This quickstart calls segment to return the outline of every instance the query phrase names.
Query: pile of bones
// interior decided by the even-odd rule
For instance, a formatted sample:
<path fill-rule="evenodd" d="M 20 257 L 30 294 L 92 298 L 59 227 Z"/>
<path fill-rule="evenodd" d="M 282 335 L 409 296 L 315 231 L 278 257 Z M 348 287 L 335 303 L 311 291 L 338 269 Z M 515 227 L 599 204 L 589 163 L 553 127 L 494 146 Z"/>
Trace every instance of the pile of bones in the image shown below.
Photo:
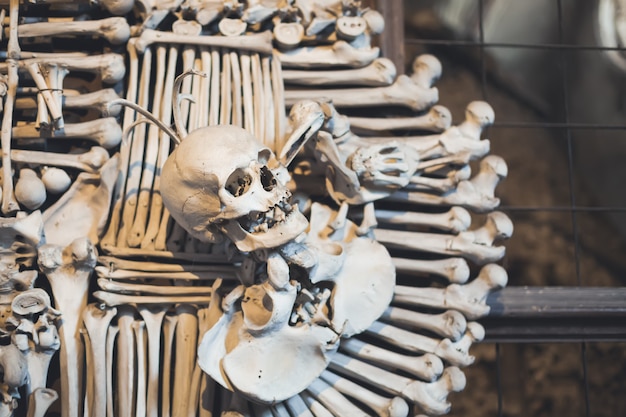
<path fill-rule="evenodd" d="M 496 186 L 508 173 L 503 159 L 489 154 L 490 143 L 481 132 L 495 120 L 492 108 L 483 101 L 470 102 L 463 121 L 453 126 L 450 111 L 437 103 L 441 63 L 430 54 L 416 57 L 411 75 L 396 75 L 396 69 L 370 42 L 385 26 L 381 14 L 355 0 L 145 0 L 35 1 L 1 0 L 2 47 L 0 69 L 2 167 L 0 173 L 0 416 L 143 416 L 431 416 L 449 413 L 448 393 L 464 390 L 463 368 L 474 362 L 468 348 L 484 337 L 484 329 L 475 320 L 488 313 L 487 294 L 506 285 L 508 275 L 497 263 L 506 252 L 500 242 L 512 234 L 512 221 L 497 210 Z"/>

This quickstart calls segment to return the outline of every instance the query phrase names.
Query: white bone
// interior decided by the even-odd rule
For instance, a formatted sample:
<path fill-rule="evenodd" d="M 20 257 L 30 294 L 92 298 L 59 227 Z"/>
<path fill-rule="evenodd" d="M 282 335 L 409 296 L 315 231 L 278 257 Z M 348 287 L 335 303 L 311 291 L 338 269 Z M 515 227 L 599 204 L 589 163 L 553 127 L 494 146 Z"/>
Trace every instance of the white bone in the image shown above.
<path fill-rule="evenodd" d="M 465 236 L 460 235 L 456 236 L 444 234 L 405 231 L 382 229 L 376 229 L 374 233 L 376 240 L 384 244 L 388 247 L 417 251 L 423 251 L 451 256 L 460 256 L 480 265 L 499 260 L 505 255 L 505 246 L 487 246 L 479 242 L 474 242 L 470 240 L 466 240 Z"/>
<path fill-rule="evenodd" d="M 178 318 L 176 329 L 176 352 L 174 366 L 173 396 L 172 411 L 173 416 L 186 416 L 188 413 L 188 408 L 192 405 L 186 403 L 189 396 L 190 382 L 190 377 L 193 373 L 198 346 L 197 342 L 198 334 L 198 320 L 196 316 L 196 308 L 189 304 L 179 304 L 176 308 L 176 313 Z M 207 302 L 202 304 L 208 304 L 208 300 Z"/>
<path fill-rule="evenodd" d="M 140 295 L 144 294 L 161 295 L 210 295 L 211 291 L 211 287 L 183 286 L 165 286 L 149 284 L 137 284 L 121 282 L 116 282 L 105 279 L 99 279 L 98 284 L 101 289 L 108 292 L 112 292 L 129 295 Z"/>
<path fill-rule="evenodd" d="M 44 75 L 56 70 L 57 66 L 53 64 L 52 65 L 48 65 L 38 62 L 30 62 L 26 67 L 30 75 L 44 100 L 52 118 L 53 123 L 59 128 L 63 128 L 63 117 L 58 100 L 54 96 L 52 87 Z M 52 79 L 57 78 L 53 74 Z"/>
<path fill-rule="evenodd" d="M 394 302 L 416 306 L 456 310 L 461 312 L 469 319 L 476 319 L 485 315 L 489 312 L 490 308 L 486 303 L 486 299 L 489 293 L 506 285 L 508 279 L 506 272 L 501 266 L 494 264 L 488 264 L 482 268 L 477 278 L 467 284 L 462 285 L 452 284 L 444 289 L 432 288 L 415 288 L 403 286 L 396 286 Z"/>
<path fill-rule="evenodd" d="M 150 217 L 146 229 L 143 241 L 141 243 L 141 248 L 157 248 L 161 241 L 165 241 L 164 233 L 168 220 L 168 214 L 164 207 L 160 193 L 152 191 L 151 206 L 149 210 Z M 173 87 L 175 82 L 178 53 L 177 46 L 170 46 L 169 50 L 168 65 L 165 78 L 163 95 L 160 112 L 160 119 L 167 123 L 171 123 L 173 107 Z M 162 168 L 170 149 L 170 139 L 165 132 L 162 132 L 159 139 L 160 143 L 156 165 L 157 171 L 153 186 L 153 190 L 160 190 L 160 176 L 158 173 Z M 209 105 L 207 97 L 206 105 Z M 165 249 L 164 244 L 160 248 Z M 158 235 L 162 232 L 162 236 Z"/>
<path fill-rule="evenodd" d="M 443 132 L 451 126 L 452 118 L 450 112 L 446 107 L 439 105 L 435 105 L 424 115 L 412 117 L 390 118 L 349 117 L 351 127 L 355 130 L 371 132 L 378 132 L 392 130 L 420 130 L 436 132 Z"/>
<path fill-rule="evenodd" d="M 337 33 L 337 37 L 344 39 L 348 41 L 353 41 L 358 37 L 364 34 L 367 28 L 367 23 L 363 17 L 359 16 L 349 16 L 345 15 L 337 18 L 335 29 Z"/>
<path fill-rule="evenodd" d="M 119 17 L 113 17 L 105 19 L 86 21 L 67 21 L 60 24 L 57 22 L 43 22 L 23 24 L 18 27 L 18 34 L 20 38 L 58 36 L 93 35 L 101 37 L 113 44 L 117 45 L 125 43 L 130 36 L 130 29 L 125 18 Z"/>
<path fill-rule="evenodd" d="M 252 88 L 252 78 L 251 59 L 250 54 L 246 52 L 242 52 L 240 55 L 240 66 L 242 74 L 242 96 L 244 109 L 243 110 L 244 122 L 243 127 L 249 132 L 255 134 L 255 118 L 254 111 L 255 109 Z"/>
<path fill-rule="evenodd" d="M 195 362 L 189 393 L 188 410 L 188 417 L 195 417 L 199 411 L 200 414 L 204 414 L 209 412 L 214 404 L 208 403 L 206 401 L 210 390 L 207 381 L 209 377 L 208 375 L 203 373 L 197 360 Z M 197 313 L 198 319 L 198 334 L 202 335 L 208 331 L 214 324 L 210 313 L 210 309 L 208 306 L 203 308 L 199 308 Z"/>
<path fill-rule="evenodd" d="M 104 116 L 117 116 L 121 110 L 121 106 L 111 105 L 109 103 L 119 98 L 115 90 L 108 88 L 97 90 L 98 91 L 81 94 L 79 92 L 68 90 L 63 90 L 62 101 L 63 108 L 70 109 L 96 109 Z M 38 105 L 37 100 L 32 97 L 20 97 L 16 99 L 15 108 L 22 110 L 29 110 L 36 109 Z"/>
<path fill-rule="evenodd" d="M 6 215 L 19 210 L 19 205 L 15 198 L 10 153 L 11 148 L 14 105 L 19 80 L 18 67 L 18 60 L 20 57 L 20 50 L 17 37 L 17 32 L 19 8 L 19 3 L 11 0 L 10 7 L 10 34 L 7 49 L 8 54 L 7 63 L 7 83 L 6 98 L 3 104 L 3 109 L 2 125 L 0 143 L 2 150 L 2 213 Z"/>
<path fill-rule="evenodd" d="M 171 368 L 173 364 L 173 359 L 172 355 L 173 349 L 173 344 L 178 317 L 175 315 L 165 315 L 163 322 L 163 366 L 161 378 L 162 393 L 161 397 L 161 411 L 163 417 L 169 417 L 171 412 L 170 400 L 171 396 Z"/>
<path fill-rule="evenodd" d="M 166 312 L 169 307 L 166 303 L 158 306 L 139 306 L 138 310 L 145 323 L 148 341 L 148 347 L 147 400 L 147 417 L 158 417 L 158 405 L 160 355 L 161 338 L 160 340 L 162 322 Z"/>
<path fill-rule="evenodd" d="M 411 76 L 415 83 L 425 88 L 430 88 L 440 77 L 442 73 L 442 66 L 440 61 L 435 56 L 427 54 L 416 56 L 412 66 L 413 72 Z"/>
<path fill-rule="evenodd" d="M 135 405 L 134 417 L 146 417 L 146 386 L 147 374 L 146 370 L 147 366 L 146 349 L 146 336 L 145 323 L 139 320 L 135 320 L 132 325 L 135 336 L 137 350 L 136 355 L 137 360 L 136 377 L 137 382 L 136 386 Z"/>
<path fill-rule="evenodd" d="M 267 54 L 272 54 L 272 34 L 268 31 L 250 35 L 238 36 L 199 36 L 179 34 L 168 32 L 164 32 L 147 29 L 142 32 L 138 39 L 137 46 L 139 51 L 143 51 L 150 45 L 154 43 L 164 43 L 203 46 L 209 46 L 251 51 Z"/>
<path fill-rule="evenodd" d="M 232 113 L 232 95 L 231 82 L 232 80 L 230 55 L 227 50 L 222 50 L 221 55 L 221 61 L 222 65 L 221 74 L 221 85 L 220 89 L 221 93 L 220 108 L 220 124 L 230 124 Z"/>
<path fill-rule="evenodd" d="M 210 91 L 209 114 L 209 125 L 214 125 L 219 123 L 220 111 L 220 104 L 221 72 L 221 54 L 217 48 L 211 48 L 211 80 Z"/>
<path fill-rule="evenodd" d="M 118 270 L 112 271 L 104 267 L 95 267 L 100 277 L 111 279 L 124 279 L 147 278 L 173 279 L 182 280 L 212 280 L 218 278 L 223 278 L 229 280 L 235 279 L 236 277 L 234 268 L 229 268 L 225 270 L 190 272 L 145 272 L 129 270 Z"/>
<path fill-rule="evenodd" d="M 61 314 L 50 307 L 50 298 L 47 293 L 38 288 L 21 291 L 13 298 L 10 309 L 14 314 L 6 320 L 15 327 L 15 332 L 12 337 L 12 341 L 23 353 L 26 359 L 29 380 L 26 389 L 27 395 L 39 388 L 46 388 L 48 370 L 51 358 L 59 348 L 60 343 L 56 327 L 53 323 Z M 8 367 L 5 362 L 4 367 Z"/>
<path fill-rule="evenodd" d="M 60 351 L 61 359 L 61 393 L 63 417 L 79 417 L 82 401 L 81 394 L 84 351 L 78 332 L 82 310 L 86 307 L 89 283 L 89 277 L 95 266 L 96 258 L 96 250 L 88 239 L 77 239 L 65 248 L 55 245 L 47 244 L 40 247 L 38 263 L 41 269 L 46 275 L 50 283 L 55 302 L 55 306 L 63 315 L 63 323 L 59 331 L 62 342 Z"/>
<path fill-rule="evenodd" d="M 146 233 L 146 226 L 152 191 L 159 148 L 159 132 L 156 126 L 152 125 L 148 127 L 148 132 L 143 157 L 143 166 L 139 188 L 139 194 L 137 198 L 137 206 L 133 223 L 126 240 L 130 247 L 136 247 L 140 245 Z M 153 114 L 156 119 L 160 117 L 159 101 L 163 96 L 164 82 L 166 67 L 166 47 L 160 44 L 157 48 L 156 70 L 153 100 Z M 143 140 L 142 136 L 138 135 L 138 140 Z M 144 58 L 149 60 L 149 55 Z"/>
<path fill-rule="evenodd" d="M 275 117 L 275 104 L 273 101 L 273 95 L 271 81 L 270 57 L 263 56 L 262 61 L 263 85 L 263 93 L 265 102 L 264 107 L 266 113 L 265 130 L 262 139 L 262 143 L 269 147 L 271 149 L 276 149 L 275 144 L 275 133 L 274 129 Z"/>
<path fill-rule="evenodd" d="M 237 52 L 232 51 L 227 55 L 231 62 L 232 88 L 232 124 L 243 128 L 243 113 L 242 90 L 242 74 L 240 66 L 239 56 Z"/>
<path fill-rule="evenodd" d="M 67 68 L 55 65 L 47 66 L 46 70 L 46 74 L 44 74 L 47 86 L 51 89 L 52 98 L 56 101 L 57 106 L 61 111 L 62 107 L 63 95 L 62 95 L 64 79 L 69 72 Z M 61 129 L 64 127 L 64 121 L 62 115 L 60 119 L 55 121 L 55 129 Z M 40 96 L 44 97 L 43 93 L 38 95 L 38 97 Z"/>
<path fill-rule="evenodd" d="M 15 162 L 51 166 L 72 168 L 91 173 L 96 173 L 104 164 L 109 158 L 109 154 L 104 148 L 97 146 L 93 146 L 87 152 L 79 154 L 58 153 L 26 150 L 19 150 L 15 149 L 11 151 L 11 159 Z"/>
<path fill-rule="evenodd" d="M 287 84 L 314 86 L 343 86 L 347 85 L 377 87 L 391 85 L 396 77 L 396 68 L 392 61 L 386 58 L 376 58 L 372 63 L 362 68 L 350 69 L 326 70 L 303 70 L 287 69 L 283 70 L 283 80 Z"/>
<path fill-rule="evenodd" d="M 470 138 L 475 140 L 479 140 L 484 128 L 493 124 L 495 120 L 495 114 L 493 109 L 487 102 L 481 101 L 473 101 L 467 105 L 465 113 L 465 121 L 458 126 L 459 130 L 464 137 Z"/>
<path fill-rule="evenodd" d="M 292 49 L 298 46 L 304 37 L 304 27 L 298 22 L 292 22 L 288 23 L 280 22 L 274 25 L 273 35 L 279 49 L 284 51 Z"/>
<path fill-rule="evenodd" d="M 336 416 L 368 416 L 365 412 L 351 402 L 339 392 L 327 383 L 318 378 L 307 388 L 307 391 Z"/>
<path fill-rule="evenodd" d="M 71 186 L 72 181 L 68 174 L 63 170 L 58 168 L 45 166 L 41 170 L 41 179 L 46 189 L 47 193 L 56 195 L 61 194 L 67 190 Z"/>
<path fill-rule="evenodd" d="M 285 106 L 283 104 L 285 100 L 284 95 L 285 91 L 282 71 L 282 67 L 278 59 L 272 58 L 270 62 L 271 68 L 271 72 L 272 96 L 274 104 L 274 121 L 275 131 L 274 135 L 275 143 L 275 151 L 282 149 L 284 145 L 286 130 L 287 119 Z"/>
<path fill-rule="evenodd" d="M 313 417 L 313 414 L 304 401 L 299 395 L 291 397 L 284 401 L 284 404 L 288 410 L 290 415 L 296 417 Z"/>
<path fill-rule="evenodd" d="M 143 171 L 143 158 L 145 153 L 146 143 L 145 137 L 146 129 L 146 124 L 139 124 L 132 131 L 131 138 L 132 142 L 128 148 L 128 161 L 122 211 L 121 227 L 118 233 L 118 246 L 127 247 L 136 242 L 131 232 L 132 227 L 137 209 L 141 182 L 141 175 Z M 144 52 L 140 75 L 137 74 L 139 85 L 133 93 L 137 95 L 135 103 L 144 108 L 149 107 L 151 83 L 152 49 L 148 47 Z M 138 61 L 135 37 L 128 44 L 128 51 L 130 56 L 131 72 L 138 73 Z M 136 114 L 128 109 L 125 113 L 123 125 L 124 129 L 130 129 Z M 129 84 L 129 95 L 131 93 Z"/>
<path fill-rule="evenodd" d="M 387 210 L 375 210 L 376 218 L 380 223 L 408 225 L 413 226 L 425 226 L 456 233 L 467 230 L 471 223 L 471 217 L 468 211 L 460 207 L 452 207 L 447 212 L 439 213 L 426 213 L 410 211 L 403 212 Z"/>
<path fill-rule="evenodd" d="M 359 49 L 352 46 L 348 43 L 344 41 L 337 41 L 333 45 L 325 46 L 303 47 L 285 51 L 276 50 L 275 53 L 282 64 L 284 68 L 299 68 L 304 69 L 321 68 L 346 67 L 359 68 L 370 64 L 378 57 L 380 52 L 378 48 Z"/>
<path fill-rule="evenodd" d="M 499 205 L 500 201 L 494 194 L 496 187 L 501 180 L 506 177 L 508 172 L 506 164 L 502 158 L 494 155 L 489 155 L 481 161 L 479 173 L 473 179 L 460 181 L 455 189 L 443 195 L 439 195 L 422 192 L 400 191 L 393 194 L 389 197 L 390 201 L 424 204 L 429 205 L 459 205 L 480 212 L 491 211 Z"/>
<path fill-rule="evenodd" d="M 91 121 L 74 124 L 66 124 L 63 132 L 56 131 L 47 137 L 57 139 L 88 139 L 97 143 L 101 146 L 107 149 L 111 149 L 119 144 L 122 138 L 122 131 L 116 119 L 111 117 Z M 41 135 L 34 124 L 27 124 L 19 126 L 13 127 L 13 137 L 23 142 L 42 142 Z"/>
<path fill-rule="evenodd" d="M 206 254 L 203 258 L 197 257 L 190 261 L 193 263 L 179 263 L 159 262 L 123 259 L 112 256 L 99 256 L 98 263 L 108 268 L 112 271 L 119 270 L 129 270 L 149 272 L 207 272 L 211 271 L 216 272 L 236 272 L 236 267 L 232 265 L 224 264 L 225 256 Z M 239 262 L 242 259 L 234 258 L 233 263 Z M 148 256 L 156 256 L 157 252 L 153 252 L 153 254 Z M 142 256 L 137 254 L 139 258 Z"/>
<path fill-rule="evenodd" d="M 106 358 L 105 356 L 106 364 L 106 417 L 114 417 L 113 394 L 113 368 L 114 348 L 117 335 L 119 332 L 119 327 L 116 325 L 112 325 L 107 329 L 106 350 Z"/>
<path fill-rule="evenodd" d="M 107 305 L 112 307 L 127 304 L 132 304 L 143 305 L 169 303 L 171 304 L 184 303 L 207 305 L 210 300 L 210 296 L 169 296 L 165 297 L 155 296 L 143 296 L 125 295 L 107 292 L 105 291 L 96 291 L 93 295 Z"/>
<path fill-rule="evenodd" d="M 409 412 L 409 407 L 406 401 L 402 398 L 397 396 L 390 398 L 384 397 L 373 392 L 360 385 L 326 370 L 319 377 L 343 394 L 364 404 L 373 410 L 378 417 L 406 417 Z"/>
<path fill-rule="evenodd" d="M 397 395 L 417 404 L 428 413 L 438 415 L 447 413 L 450 408 L 450 404 L 446 402 L 447 394 L 452 391 L 461 391 L 465 386 L 465 378 L 462 372 L 456 367 L 449 367 L 445 369 L 440 379 L 430 383 L 412 380 L 409 378 L 403 377 L 341 354 L 336 354 L 329 367 L 365 383 L 370 384 L 386 392 Z"/>
<path fill-rule="evenodd" d="M 419 356 L 415 356 L 402 354 L 370 344 L 365 343 L 355 338 L 343 340 L 340 348 L 342 352 L 348 353 L 352 357 L 375 363 L 376 365 L 393 371 L 400 370 L 408 373 L 422 380 L 429 381 L 436 380 L 441 374 L 444 367 L 440 358 L 434 354 L 428 353 Z"/>
<path fill-rule="evenodd" d="M 244 35 L 247 28 L 247 24 L 240 19 L 226 18 L 222 18 L 218 24 L 218 27 L 221 34 L 227 37 L 231 37 Z"/>
<path fill-rule="evenodd" d="M 199 113 L 198 126 L 207 126 L 209 122 L 210 87 L 211 81 L 211 75 L 212 65 L 210 48 L 206 47 L 199 47 L 201 67 L 202 71 L 206 76 L 200 78 L 200 89 L 198 105 L 199 106 L 198 113 Z"/>
<path fill-rule="evenodd" d="M 384 322 L 417 331 L 423 330 L 427 330 L 456 342 L 465 332 L 467 324 L 465 317 L 457 311 L 449 310 L 439 314 L 429 314 L 403 309 L 396 307 L 389 307 L 381 317 L 380 320 Z"/>
<path fill-rule="evenodd" d="M 89 376 L 88 385 L 88 389 L 93 391 L 91 398 L 93 403 L 88 405 L 89 415 L 93 417 L 106 417 L 107 379 L 107 374 L 106 352 L 107 330 L 113 317 L 117 314 L 117 309 L 113 308 L 101 309 L 97 304 L 89 304 L 83 311 L 82 318 L 86 328 L 90 343 L 90 351 L 86 353 L 91 356 L 92 372 Z"/>
<path fill-rule="evenodd" d="M 261 57 L 257 54 L 253 54 L 251 57 L 251 71 L 253 86 L 254 109 L 255 125 L 256 130 L 255 130 L 254 135 L 258 140 L 262 141 L 265 130 L 265 103 L 263 83 L 263 79 Z"/>
<path fill-rule="evenodd" d="M 133 326 L 134 320 L 134 312 L 132 308 L 128 306 L 121 306 L 117 317 L 119 332 L 117 338 L 117 401 L 116 416 L 123 417 L 133 417 L 135 412 L 133 406 L 135 395 L 135 367 L 136 355 Z"/>
<path fill-rule="evenodd" d="M 460 351 L 455 348 L 455 344 L 462 341 L 453 342 L 446 338 L 442 339 L 426 336 L 409 331 L 387 324 L 378 321 L 374 323 L 368 328 L 366 332 L 377 339 L 385 341 L 408 351 L 418 353 L 432 353 L 455 366 L 468 366 L 473 363 L 474 357 L 469 355 L 466 351 Z"/>
<path fill-rule="evenodd" d="M 470 273 L 469 265 L 465 259 L 461 258 L 446 258 L 439 260 L 427 260 L 399 258 L 393 258 L 394 265 L 398 273 L 417 275 L 432 274 L 446 278 L 448 282 L 460 284 L 465 283 L 469 277 Z"/>
<path fill-rule="evenodd" d="M 469 165 L 465 165 L 458 169 L 450 169 L 446 174 L 445 178 L 425 176 L 426 175 L 415 175 L 411 177 L 410 182 L 405 188 L 405 189 L 413 191 L 435 191 L 441 193 L 446 193 L 456 188 L 459 182 L 470 179 L 471 173 L 471 169 Z"/>
<path fill-rule="evenodd" d="M 300 396 L 305 402 L 313 414 L 317 417 L 333 417 L 332 413 L 314 397 L 310 394 L 305 391 L 300 394 Z"/>
<path fill-rule="evenodd" d="M 35 210 L 45 203 L 47 196 L 45 186 L 36 173 L 31 168 L 21 168 L 19 178 L 15 186 L 15 197 L 20 204 L 22 206 L 30 210 Z"/>
<path fill-rule="evenodd" d="M 415 111 L 420 111 L 430 107 L 438 101 L 438 90 L 434 88 L 426 89 L 416 84 L 408 77 L 404 75 L 400 75 L 393 84 L 385 87 L 342 89 L 312 90 L 286 90 L 285 95 L 285 104 L 291 106 L 302 100 L 331 100 L 336 108 L 352 107 L 350 108 L 386 106 L 394 105 L 407 107 Z"/>
<path fill-rule="evenodd" d="M 26 415 L 28 417 L 45 417 L 46 413 L 48 409 L 58 398 L 57 392 L 52 389 L 43 387 L 44 388 L 37 388 L 34 392 L 30 394 L 28 401 L 28 409 Z"/>
<path fill-rule="evenodd" d="M 65 54 L 54 54 L 46 55 L 37 53 L 41 57 L 25 59 L 20 62 L 19 66 L 27 69 L 32 65 L 53 65 L 62 66 L 70 71 L 89 72 L 100 76 L 103 82 L 110 84 L 116 83 L 120 81 L 124 78 L 125 72 L 124 59 L 122 55 L 111 53 L 87 56 L 80 56 Z M 6 72 L 8 64 L 0 64 L 0 71 Z"/>

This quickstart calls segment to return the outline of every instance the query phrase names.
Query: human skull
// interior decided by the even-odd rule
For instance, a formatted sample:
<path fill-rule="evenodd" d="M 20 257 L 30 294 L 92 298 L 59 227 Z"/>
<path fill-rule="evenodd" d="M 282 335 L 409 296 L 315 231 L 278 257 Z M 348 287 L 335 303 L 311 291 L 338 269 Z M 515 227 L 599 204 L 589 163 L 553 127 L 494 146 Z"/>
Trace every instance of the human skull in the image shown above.
<path fill-rule="evenodd" d="M 190 133 L 166 160 L 161 176 L 161 191 L 164 203 L 175 220 L 193 236 L 203 241 L 215 241 L 215 232 L 219 230 L 234 242 L 239 250 L 246 252 L 264 248 L 272 248 L 282 245 L 295 238 L 307 228 L 308 222 L 295 205 L 289 203 L 291 194 L 286 185 L 289 175 L 286 169 L 278 163 L 272 151 L 258 143 L 252 135 L 243 129 L 235 126 L 220 125 L 201 128 Z"/>

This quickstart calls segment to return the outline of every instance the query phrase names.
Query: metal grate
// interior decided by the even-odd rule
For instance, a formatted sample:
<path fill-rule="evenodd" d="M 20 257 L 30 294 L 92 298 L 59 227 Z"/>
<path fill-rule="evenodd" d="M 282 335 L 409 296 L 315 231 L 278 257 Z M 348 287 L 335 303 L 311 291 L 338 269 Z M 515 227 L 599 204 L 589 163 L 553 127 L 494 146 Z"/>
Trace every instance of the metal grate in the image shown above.
<path fill-rule="evenodd" d="M 493 315 L 484 321 L 487 332 L 486 339 L 494 344 L 495 365 L 491 375 L 495 388 L 497 416 L 524 416 L 524 408 L 507 407 L 507 400 L 513 404 L 522 402 L 511 388 L 509 374 L 511 370 L 504 352 L 520 343 L 559 342 L 562 351 L 579 348 L 579 370 L 572 370 L 572 379 L 583 398 L 575 416 L 613 416 L 626 414 L 625 400 L 601 401 L 604 397 L 590 390 L 590 375 L 589 343 L 611 340 L 618 351 L 624 351 L 623 346 L 614 342 L 626 340 L 626 329 L 623 324 L 626 313 L 626 284 L 621 275 L 623 265 L 610 260 L 623 254 L 625 236 L 609 225 L 617 219 L 625 220 L 626 202 L 606 195 L 589 196 L 585 189 L 595 188 L 593 180 L 583 184 L 582 177 L 587 167 L 581 165 L 575 145 L 584 140 L 626 140 L 626 119 L 606 116 L 584 118 L 572 110 L 573 95 L 571 80 L 579 69 L 574 64 L 585 54 L 595 56 L 608 52 L 625 52 L 626 48 L 583 43 L 570 37 L 567 14 L 585 2 L 587 9 L 596 2 L 549 0 L 534 1 L 554 8 L 554 37 L 546 42 L 503 41 L 487 39 L 485 14 L 488 7 L 503 0 L 474 0 L 478 19 L 467 23 L 476 25 L 473 37 L 458 37 L 442 31 L 426 31 L 407 32 L 397 14 L 410 5 L 410 1 L 378 1 L 378 9 L 386 16 L 387 24 L 381 43 L 384 53 L 402 70 L 413 57 L 411 51 L 431 52 L 439 57 L 446 57 L 473 71 L 480 96 L 466 96 L 466 102 L 479 98 L 489 101 L 493 91 L 506 91 L 519 102 L 536 111 L 536 117 L 513 121 L 495 105 L 496 122 L 486 135 L 496 147 L 499 135 L 505 132 L 523 141 L 540 130 L 555 138 L 564 160 L 561 178 L 554 179 L 563 191 L 562 198 L 553 198 L 550 204 L 503 198 L 502 210 L 514 219 L 519 218 L 568 219 L 568 230 L 565 234 L 569 251 L 554 252 L 553 257 L 563 256 L 562 263 L 569 264 L 570 282 L 557 282 L 569 288 L 537 288 L 538 284 L 549 287 L 556 284 L 550 270 L 545 271 L 543 282 L 528 282 L 524 274 L 529 268 L 511 271 L 510 287 L 489 299 Z M 489 53 L 495 50 L 521 50 L 547 54 L 551 58 L 546 62 L 558 83 L 559 96 L 548 111 L 522 91 L 511 88 L 501 74 L 494 72 Z M 610 264 L 610 279 L 604 279 L 586 264 L 593 253 Z M 568 407 L 551 404 L 541 415 L 560 415 Z M 612 378 L 611 384 L 624 384 L 624 377 L 622 373 Z M 537 178 L 530 178 L 522 187 L 533 188 Z M 599 256 L 603 251 L 602 244 L 613 251 L 613 255 Z M 606 225 L 592 233 L 595 221 Z M 539 139 L 528 141 L 529 146 L 542 144 Z M 509 249 L 508 258 L 515 257 L 515 247 Z M 442 92 L 439 100 L 446 106 L 446 95 Z M 507 179 L 498 191 L 510 186 Z M 624 367 L 623 363 L 615 363 L 616 368 Z M 616 84 L 615 89 L 623 88 L 624 84 Z M 444 63 L 444 78 L 448 69 Z M 520 285 L 533 285 L 525 289 Z"/>

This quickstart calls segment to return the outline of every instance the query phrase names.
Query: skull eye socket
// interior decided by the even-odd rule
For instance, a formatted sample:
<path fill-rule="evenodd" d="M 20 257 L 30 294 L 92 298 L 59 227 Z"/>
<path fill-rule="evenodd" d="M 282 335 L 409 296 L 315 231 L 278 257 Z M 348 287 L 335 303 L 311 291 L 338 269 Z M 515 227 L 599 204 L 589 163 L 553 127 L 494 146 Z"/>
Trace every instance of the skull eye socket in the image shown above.
<path fill-rule="evenodd" d="M 252 177 L 239 168 L 230 175 L 226 183 L 225 188 L 229 193 L 236 197 L 240 196 L 246 193 L 250 187 L 252 181 Z"/>
<path fill-rule="evenodd" d="M 276 180 L 270 170 L 265 166 L 261 168 L 260 175 L 261 182 L 263 187 L 265 191 L 270 191 L 274 189 L 277 183 Z"/>

